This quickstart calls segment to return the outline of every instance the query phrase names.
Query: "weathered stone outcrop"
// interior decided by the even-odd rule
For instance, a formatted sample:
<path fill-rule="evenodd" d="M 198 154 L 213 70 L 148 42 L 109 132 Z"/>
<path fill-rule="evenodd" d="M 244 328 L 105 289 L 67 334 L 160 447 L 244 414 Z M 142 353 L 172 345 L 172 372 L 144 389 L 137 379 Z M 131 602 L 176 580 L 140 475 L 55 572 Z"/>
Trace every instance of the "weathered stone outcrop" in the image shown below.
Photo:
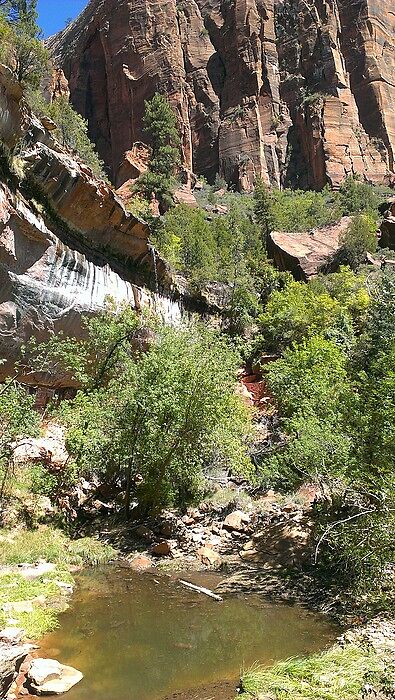
<path fill-rule="evenodd" d="M 71 336 L 82 337 L 82 315 L 104 310 L 108 296 L 118 303 L 128 303 L 134 308 L 150 307 L 168 320 L 175 321 L 181 317 L 181 307 L 179 303 L 135 285 L 127 266 L 110 265 L 105 257 L 93 248 L 93 240 L 89 247 L 70 233 L 65 233 L 59 225 L 49 227 L 39 212 L 33 209 L 21 196 L 12 194 L 8 188 L 0 185 L 0 357 L 7 359 L 10 364 L 2 366 L 0 371 L 6 375 L 21 345 L 33 336 L 42 341 L 50 331 L 62 331 Z M 53 377 L 40 377 L 40 383 L 52 383 Z M 57 377 L 57 382 L 60 387 L 67 378 Z M 31 377 L 33 384 L 37 377 Z"/>
<path fill-rule="evenodd" d="M 56 61 L 66 74 L 74 106 L 88 119 L 91 136 L 118 187 L 129 177 L 123 154 L 145 138 L 142 128 L 144 102 L 158 90 L 167 94 L 179 119 L 184 166 L 211 179 L 218 171 L 228 182 L 247 191 L 252 188 L 257 175 L 276 187 L 283 183 L 320 188 L 327 183 L 337 187 L 347 175 L 358 174 L 374 182 L 383 182 L 393 168 L 395 129 L 394 104 L 395 99 L 394 16 L 385 0 L 252 0 L 129 0 L 92 0 L 77 20 L 48 42 Z"/>
<path fill-rule="evenodd" d="M 158 293 L 159 286 L 165 293 L 171 294 L 171 284 L 165 264 L 156 254 L 149 242 L 148 225 L 126 211 L 121 201 L 107 184 L 93 177 L 92 172 L 61 147 L 39 121 L 33 117 L 23 101 L 22 91 L 7 69 L 0 67 L 0 107 L 5 117 L 0 122 L 0 142 L 10 150 L 23 135 L 23 147 L 18 150 L 18 164 L 23 173 L 20 185 L 11 171 L 0 185 L 0 358 L 8 360 L 1 368 L 2 376 L 9 371 L 21 345 L 33 335 L 41 341 L 49 332 L 62 330 L 67 334 L 80 337 L 83 330 L 81 320 L 83 315 L 103 310 L 110 296 L 118 303 L 128 303 L 134 308 L 150 307 L 171 322 L 179 320 L 182 312 L 180 303 Z M 6 157 L 5 170 L 12 164 Z M 61 386 L 63 378 L 57 378 Z"/>
<path fill-rule="evenodd" d="M 31 645 L 10 644 L 0 643 L 0 695 L 2 698 L 6 697 L 9 689 L 15 677 L 17 669 L 29 652 L 31 648 Z"/>
<path fill-rule="evenodd" d="M 273 259 L 278 269 L 291 271 L 296 280 L 306 281 L 317 274 L 330 260 L 338 249 L 340 240 L 352 220 L 348 217 L 343 217 L 339 223 L 334 225 L 312 230 L 307 232 L 272 232 L 269 237 L 268 246 L 269 254 Z"/>
<path fill-rule="evenodd" d="M 250 189 L 257 174 L 273 184 L 280 184 L 281 161 L 285 158 L 287 115 L 280 119 L 279 80 L 275 42 L 273 0 L 239 0 L 232 2 L 217 0 L 165 0 L 160 3 L 156 0 L 92 0 L 79 18 L 60 34 L 49 41 L 50 48 L 69 81 L 72 101 L 78 110 L 88 118 L 91 135 L 118 186 L 125 151 L 131 150 L 133 142 L 144 140 L 142 125 L 144 102 L 158 89 L 167 93 L 179 118 L 184 162 L 187 168 L 212 178 L 217 171 L 233 184 Z"/>
<path fill-rule="evenodd" d="M 370 100 L 370 109 L 377 115 L 376 123 L 362 118 L 359 94 L 355 92 L 356 85 L 364 81 L 365 64 L 354 59 L 356 55 L 361 56 L 366 50 L 366 40 L 370 34 L 370 50 L 377 55 L 382 53 L 382 39 L 372 27 L 386 22 L 394 37 L 394 17 L 382 1 L 379 12 L 375 6 L 372 19 L 372 5 L 376 4 L 367 0 L 330 0 L 306 2 L 302 0 L 277 0 L 276 23 L 281 81 L 281 94 L 290 109 L 293 125 L 289 133 L 290 153 L 288 180 L 304 187 L 321 187 L 328 183 L 337 188 L 347 175 L 360 175 L 373 182 L 384 182 L 389 169 L 393 167 L 392 148 L 388 139 L 382 144 L 383 132 L 378 123 L 383 106 Z M 392 96 L 395 92 L 395 67 L 392 71 Z M 390 114 L 383 115 L 383 119 L 390 119 Z M 385 73 L 391 73 L 390 64 Z"/>

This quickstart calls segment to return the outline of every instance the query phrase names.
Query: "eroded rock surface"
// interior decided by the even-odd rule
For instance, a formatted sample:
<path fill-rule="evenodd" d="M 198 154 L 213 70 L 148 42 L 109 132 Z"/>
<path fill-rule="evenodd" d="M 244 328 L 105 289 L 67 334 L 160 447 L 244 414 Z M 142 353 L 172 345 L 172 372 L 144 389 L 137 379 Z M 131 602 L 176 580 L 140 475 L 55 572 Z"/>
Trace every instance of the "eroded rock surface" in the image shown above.
<path fill-rule="evenodd" d="M 138 0 L 92 0 L 77 20 L 48 42 L 54 56 L 68 79 L 73 104 L 89 120 L 90 134 L 118 187 L 131 177 L 125 152 L 133 151 L 134 144 L 145 139 L 142 127 L 144 102 L 158 90 L 167 94 L 179 119 L 184 166 L 211 179 L 217 172 L 242 190 L 250 191 L 258 175 L 273 186 L 288 183 L 318 188 L 328 183 L 337 187 L 348 174 L 359 174 L 375 183 L 385 181 L 393 169 L 395 141 L 395 64 L 393 44 L 395 16 L 385 0 L 242 0 Z"/>
<path fill-rule="evenodd" d="M 291 271 L 296 280 L 306 281 L 317 274 L 330 260 L 338 249 L 341 237 L 345 232 L 351 221 L 351 217 L 343 217 L 339 223 L 306 232 L 272 232 L 269 237 L 268 248 L 278 269 Z"/>
<path fill-rule="evenodd" d="M 18 157 L 23 165 L 24 177 L 20 185 L 11 174 L 8 184 L 0 181 L 0 356 L 9 362 L 1 367 L 2 377 L 9 371 L 21 345 L 33 336 L 42 341 L 49 332 L 63 330 L 66 334 L 81 338 L 82 330 L 81 315 L 104 310 L 109 296 L 117 303 L 126 303 L 136 309 L 150 307 L 166 320 L 177 323 L 182 313 L 180 303 L 158 293 L 159 285 L 166 294 L 170 292 L 171 284 L 164 261 L 156 254 L 149 242 L 149 229 L 146 223 L 129 213 L 111 188 L 103 181 L 99 180 L 70 153 L 62 149 L 42 123 L 35 119 L 24 103 L 21 89 L 8 69 L 0 66 L 0 109 L 5 118 L 0 121 L 0 141 L 11 149 L 23 135 L 23 146 Z M 40 383 L 52 382 L 53 378 L 40 377 Z M 153 291 L 143 287 L 144 283 L 151 284 Z M 57 384 L 62 386 L 62 377 L 56 377 Z M 33 384 L 38 377 L 30 377 Z"/>

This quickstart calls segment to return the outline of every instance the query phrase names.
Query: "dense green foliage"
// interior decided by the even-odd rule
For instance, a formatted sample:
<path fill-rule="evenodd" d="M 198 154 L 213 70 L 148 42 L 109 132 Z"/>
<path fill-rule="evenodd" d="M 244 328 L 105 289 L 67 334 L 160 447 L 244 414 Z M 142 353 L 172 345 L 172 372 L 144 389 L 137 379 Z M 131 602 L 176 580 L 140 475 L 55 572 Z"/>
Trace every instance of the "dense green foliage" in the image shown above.
<path fill-rule="evenodd" d="M 245 443 L 249 430 L 249 415 L 241 400 L 233 392 L 239 357 L 218 333 L 196 326 L 186 326 L 176 330 L 155 325 L 152 331 L 155 337 L 144 352 L 141 347 L 141 334 L 146 332 L 141 320 L 129 310 L 87 322 L 88 340 L 80 343 L 67 339 L 50 342 L 50 349 L 36 348 L 36 361 L 43 367 L 44 354 L 49 368 L 63 362 L 84 385 L 72 402 L 63 405 L 62 416 L 68 426 L 67 445 L 81 473 L 88 475 L 98 474 L 109 482 L 121 482 L 128 511 L 132 487 L 137 479 L 141 482 L 136 492 L 140 508 L 144 511 L 151 511 L 172 503 L 181 505 L 192 500 L 202 491 L 204 473 L 212 467 L 230 468 L 237 473 L 248 473 L 251 469 Z"/>
<path fill-rule="evenodd" d="M 180 161 L 180 139 L 177 124 L 177 118 L 166 98 L 157 92 L 151 100 L 145 102 L 145 112 L 143 122 L 145 132 L 152 149 L 148 171 L 139 178 L 133 190 L 142 195 L 147 201 L 151 200 L 153 193 L 164 211 L 173 205 L 172 195 L 175 188 L 175 180 L 176 168 Z"/>
<path fill-rule="evenodd" d="M 286 485 L 290 488 L 307 481 L 316 483 L 321 488 L 322 498 L 316 509 L 316 541 L 315 563 L 318 572 L 335 582 L 337 572 L 341 566 L 343 584 L 368 594 L 368 599 L 378 604 L 387 586 L 391 565 L 395 558 L 395 546 L 392 536 L 395 520 L 394 478 L 395 446 L 393 427 L 395 416 L 395 392 L 394 283 L 392 275 L 379 276 L 373 289 L 374 299 L 362 285 L 362 278 L 345 269 L 338 273 L 301 286 L 296 295 L 283 290 L 284 306 L 275 292 L 269 300 L 264 327 L 283 329 L 276 346 L 284 355 L 269 366 L 266 377 L 281 416 L 281 437 L 262 461 L 262 478 L 268 483 Z M 347 335 L 337 333 L 339 313 L 347 318 Z M 273 297 L 280 315 L 278 321 L 272 307 Z M 291 337 L 285 320 L 291 320 Z M 321 299 L 323 286 L 326 296 L 324 305 Z M 316 309 L 309 318 L 309 308 Z M 320 313 L 322 303 L 325 314 Z M 302 325 L 303 316 L 308 322 Z"/>
<path fill-rule="evenodd" d="M 78 156 L 83 163 L 92 169 L 93 173 L 98 177 L 105 177 L 104 170 L 104 166 L 97 153 L 93 144 L 90 140 L 88 134 L 88 125 L 86 120 L 76 112 L 66 96 L 56 97 L 52 103 L 48 103 L 39 89 L 30 88 L 26 92 L 27 99 L 32 110 L 39 116 L 48 116 L 53 120 L 57 127 L 52 133 L 61 145 L 69 149 Z"/>
<path fill-rule="evenodd" d="M 0 388 L 0 499 L 7 497 L 9 483 L 12 478 L 13 462 L 12 458 L 15 448 L 15 442 L 25 437 L 37 434 L 39 427 L 39 419 L 37 414 L 33 409 L 34 400 L 25 389 L 12 380 L 7 380 Z"/>
<path fill-rule="evenodd" d="M 0 8 L 0 60 L 10 65 L 19 81 L 25 85 L 38 86 L 47 68 L 49 60 L 49 55 L 39 37 L 40 30 L 37 24 L 36 0 L 27 3 L 22 0 L 13 0 L 4 3 Z"/>
<path fill-rule="evenodd" d="M 228 213 L 223 216 L 208 217 L 202 209 L 195 209 L 182 205 L 171 209 L 156 227 L 153 242 L 175 269 L 183 273 L 188 279 L 192 289 L 203 288 L 212 281 L 218 282 L 228 286 L 227 302 L 224 314 L 225 327 L 234 334 L 241 334 L 253 324 L 270 294 L 273 290 L 282 288 L 289 277 L 287 273 L 278 272 L 270 263 L 267 256 L 260 228 L 254 219 L 254 203 L 252 198 L 236 197 L 231 199 Z"/>

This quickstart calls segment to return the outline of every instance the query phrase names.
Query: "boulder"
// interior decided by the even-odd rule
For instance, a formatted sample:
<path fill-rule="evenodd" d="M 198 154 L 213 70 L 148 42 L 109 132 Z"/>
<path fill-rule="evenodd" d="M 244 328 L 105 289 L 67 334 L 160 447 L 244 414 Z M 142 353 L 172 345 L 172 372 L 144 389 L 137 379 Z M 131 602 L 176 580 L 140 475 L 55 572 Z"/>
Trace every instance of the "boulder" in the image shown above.
<path fill-rule="evenodd" d="M 140 555 L 133 558 L 130 562 L 130 567 L 135 571 L 140 572 L 148 570 L 154 567 L 153 561 L 149 558 L 143 555 Z"/>
<path fill-rule="evenodd" d="M 38 695 L 60 695 L 67 692 L 83 679 L 83 674 L 79 671 L 69 666 L 62 665 L 58 661 L 50 659 L 34 659 L 31 663 L 27 675 L 27 681 L 30 691 Z"/>
<path fill-rule="evenodd" d="M 162 542 L 155 544 L 151 549 L 151 553 L 156 556 L 166 556 L 170 555 L 171 551 L 171 547 L 169 542 L 167 541 L 162 541 Z"/>
<path fill-rule="evenodd" d="M 7 627 L 0 631 L 0 642 L 8 644 L 13 644 L 21 642 L 21 641 L 25 634 L 24 630 L 18 627 L 13 627 L 9 626 L 11 627 Z"/>
<path fill-rule="evenodd" d="M 351 222 L 351 217 L 344 217 L 336 224 L 320 228 L 313 229 L 307 232 L 279 232 L 275 231 L 270 234 L 268 242 L 268 251 L 278 269 L 290 271 L 296 280 L 307 281 L 318 273 L 331 259 L 339 248 L 341 238 Z"/>
<path fill-rule="evenodd" d="M 227 530 L 241 532 L 245 530 L 245 526 L 250 522 L 250 516 L 246 514 L 239 510 L 233 512 L 226 516 L 223 525 Z"/>
<path fill-rule="evenodd" d="M 13 681 L 19 666 L 26 657 L 31 649 L 31 645 L 11 645 L 8 643 L 0 643 L 0 696 L 1 698 L 5 697 Z"/>
<path fill-rule="evenodd" d="M 197 555 L 200 560 L 203 564 L 207 566 L 218 567 L 221 563 L 221 556 L 215 551 L 208 546 L 204 546 L 197 550 Z"/>

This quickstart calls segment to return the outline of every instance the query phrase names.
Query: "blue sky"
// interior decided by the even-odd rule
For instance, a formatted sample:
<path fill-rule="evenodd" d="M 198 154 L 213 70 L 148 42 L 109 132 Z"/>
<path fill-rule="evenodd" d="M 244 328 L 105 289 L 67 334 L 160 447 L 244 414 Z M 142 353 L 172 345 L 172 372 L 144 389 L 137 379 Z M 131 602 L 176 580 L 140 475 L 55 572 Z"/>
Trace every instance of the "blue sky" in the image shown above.
<path fill-rule="evenodd" d="M 69 18 L 75 18 L 79 13 L 87 4 L 88 0 L 38 0 L 39 24 L 43 31 L 45 38 L 63 28 Z"/>

